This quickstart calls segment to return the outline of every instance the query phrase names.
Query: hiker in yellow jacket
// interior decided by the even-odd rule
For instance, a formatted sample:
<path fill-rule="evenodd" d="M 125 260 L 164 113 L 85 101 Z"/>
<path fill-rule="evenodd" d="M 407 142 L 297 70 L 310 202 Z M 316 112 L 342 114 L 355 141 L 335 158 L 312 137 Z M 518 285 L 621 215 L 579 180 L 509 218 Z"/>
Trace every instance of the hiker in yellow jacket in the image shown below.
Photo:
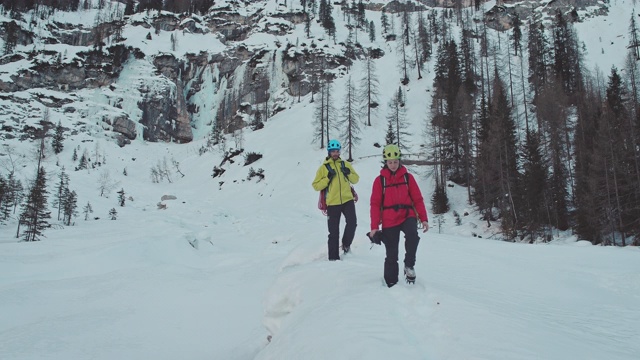
<path fill-rule="evenodd" d="M 355 171 L 349 162 L 340 159 L 341 144 L 336 140 L 329 140 L 327 148 L 329 154 L 317 171 L 316 176 L 312 184 L 313 188 L 317 191 L 326 191 L 326 196 L 328 223 L 328 259 L 332 261 L 336 260 L 340 260 L 339 252 L 340 218 L 343 213 L 345 217 L 346 223 L 342 239 L 342 249 L 345 254 L 350 251 L 350 247 L 353 241 L 357 224 L 354 196 L 351 189 L 351 184 L 356 184 L 359 180 L 359 176 Z"/>

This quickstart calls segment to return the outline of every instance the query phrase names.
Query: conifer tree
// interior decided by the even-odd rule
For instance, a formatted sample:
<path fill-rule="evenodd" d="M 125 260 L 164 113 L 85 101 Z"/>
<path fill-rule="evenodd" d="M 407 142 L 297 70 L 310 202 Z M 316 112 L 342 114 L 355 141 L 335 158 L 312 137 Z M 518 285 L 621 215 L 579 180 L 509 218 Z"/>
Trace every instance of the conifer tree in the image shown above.
<path fill-rule="evenodd" d="M 311 22 L 312 19 L 310 14 L 306 12 L 304 12 L 305 16 L 305 25 L 304 30 L 307 37 L 308 38 L 310 38 Z"/>
<path fill-rule="evenodd" d="M 73 217 L 77 216 L 77 195 L 75 191 L 70 191 L 67 189 L 66 191 L 63 209 L 63 221 L 65 225 L 70 226 Z"/>
<path fill-rule="evenodd" d="M 428 19 L 425 19 L 422 11 L 419 11 L 417 21 L 417 38 L 419 55 L 418 58 L 419 63 L 423 66 L 431 58 L 432 50 L 432 43 L 428 28 Z"/>
<path fill-rule="evenodd" d="M 7 219 L 8 215 L 4 213 L 5 206 L 4 202 L 5 203 L 8 197 L 7 195 L 8 193 L 8 183 L 0 173 L 0 224 L 1 224 Z"/>
<path fill-rule="evenodd" d="M 510 240 L 515 238 L 517 226 L 517 208 L 516 204 L 517 198 L 516 190 L 519 175 L 517 170 L 518 158 L 516 145 L 515 124 L 511 114 L 511 107 L 508 101 L 504 87 L 496 68 L 493 85 L 492 98 L 485 118 L 481 120 L 481 128 L 479 134 L 478 155 L 476 160 L 477 182 L 474 195 L 479 208 L 484 212 L 487 221 L 493 218 L 492 208 L 497 209 L 502 220 L 502 229 L 506 238 Z"/>
<path fill-rule="evenodd" d="M 629 31 L 629 39 L 630 37 L 629 47 L 634 55 L 636 60 L 640 60 L 640 43 L 638 35 L 638 30 L 637 25 L 635 19 L 636 15 L 634 10 L 632 13 L 630 20 Z"/>
<path fill-rule="evenodd" d="M 59 154 L 63 150 L 64 144 L 63 146 L 64 136 L 64 129 L 62 126 L 60 121 L 59 121 L 55 128 L 53 137 L 52 142 L 52 147 L 53 149 L 55 154 Z"/>
<path fill-rule="evenodd" d="M 546 213 L 547 206 L 546 196 L 548 180 L 547 177 L 547 164 L 543 156 L 541 141 L 539 133 L 527 128 L 525 142 L 522 150 L 523 170 L 520 183 L 522 197 L 521 202 L 522 206 L 518 210 L 520 217 L 522 220 L 520 226 L 525 237 L 529 237 L 530 241 L 534 241 L 541 233 L 542 226 L 548 223 Z"/>
<path fill-rule="evenodd" d="M 398 68 L 402 75 L 401 83 L 406 86 L 409 82 L 408 71 L 409 64 L 413 63 L 411 62 L 411 53 L 409 50 L 408 46 L 404 40 L 405 37 L 403 35 L 403 39 L 396 41 L 396 51 L 398 55 Z M 408 35 L 406 37 L 408 40 Z"/>
<path fill-rule="evenodd" d="M 91 205 L 90 202 L 86 202 L 88 203 L 83 207 L 83 212 L 85 215 L 85 221 L 88 220 L 89 214 L 93 213 L 93 210 Z"/>
<path fill-rule="evenodd" d="M 323 20 L 324 22 L 324 17 L 326 16 L 327 12 L 327 0 L 320 0 L 320 4 L 318 6 L 318 22 L 319 20 L 322 25 Z"/>
<path fill-rule="evenodd" d="M 21 203 L 23 196 L 23 187 L 21 181 L 15 178 L 14 172 L 10 172 L 6 180 L 6 188 L 5 193 L 0 210 L 1 217 L 6 220 L 11 214 L 16 212 L 17 206 Z"/>
<path fill-rule="evenodd" d="M 570 100 L 563 89 L 562 83 L 555 76 L 551 76 L 545 85 L 539 89 L 539 94 L 535 101 L 537 118 L 540 125 L 541 132 L 545 138 L 545 151 L 548 158 L 551 172 L 548 191 L 549 201 L 547 209 L 549 213 L 550 223 L 555 227 L 561 230 L 565 230 L 569 227 L 568 208 L 568 195 L 567 191 L 571 178 L 569 171 L 569 157 L 571 152 L 568 133 L 567 112 Z"/>
<path fill-rule="evenodd" d="M 410 28 L 412 25 L 412 21 L 411 12 L 409 12 L 407 6 L 404 6 L 400 17 L 401 21 L 402 35 L 403 39 L 402 40 L 407 46 L 410 45 Z"/>
<path fill-rule="evenodd" d="M 465 186 L 469 186 L 471 183 L 473 158 L 474 154 L 473 148 L 474 110 L 474 101 L 471 95 L 464 90 L 466 89 L 460 87 L 456 101 L 457 106 L 454 110 L 452 116 L 456 123 L 452 125 L 458 129 L 453 133 L 458 134 L 451 139 L 455 140 L 450 145 L 449 149 L 453 151 L 452 157 L 449 159 L 447 171 L 448 179 Z"/>
<path fill-rule="evenodd" d="M 171 48 L 172 51 L 176 51 L 177 46 L 177 42 L 178 42 L 177 38 L 173 32 L 170 36 L 170 40 Z"/>
<path fill-rule="evenodd" d="M 389 22 L 387 14 L 385 9 L 384 6 L 381 12 L 381 23 L 382 29 L 381 29 L 383 34 L 387 34 L 389 31 Z"/>
<path fill-rule="evenodd" d="M 76 171 L 84 169 L 87 169 L 89 164 L 89 160 L 87 150 L 86 152 L 86 148 L 79 160 L 79 164 L 78 165 L 75 169 Z"/>
<path fill-rule="evenodd" d="M 319 140 L 321 145 L 320 148 L 323 149 L 329 140 L 331 135 L 336 128 L 336 125 L 334 120 L 336 111 L 333 105 L 333 101 L 331 93 L 331 82 L 323 79 L 320 84 L 320 100 L 316 105 L 314 122 L 315 122 L 314 140 L 317 141 Z"/>
<path fill-rule="evenodd" d="M 475 58 L 474 55 L 475 51 L 473 47 L 473 42 L 471 38 L 463 33 L 461 40 L 460 51 L 460 70 L 463 81 L 464 88 L 469 95 L 475 94 L 476 90 Z"/>
<path fill-rule="evenodd" d="M 638 187 L 635 169 L 636 165 L 636 154 L 635 147 L 638 141 L 632 137 L 633 131 L 633 123 L 629 118 L 629 112 L 627 108 L 628 97 L 627 91 L 617 70 L 613 68 L 610 75 L 605 98 L 605 111 L 602 118 L 602 130 L 599 134 L 605 138 L 600 141 L 605 144 L 602 155 L 604 159 L 604 188 L 608 198 L 606 203 L 609 213 L 609 225 L 612 235 L 620 234 L 620 242 L 614 242 L 625 247 L 628 237 L 637 230 L 638 214 Z"/>
<path fill-rule="evenodd" d="M 559 10 L 556 15 L 556 20 L 554 23 L 553 36 L 554 58 L 554 63 L 553 67 L 555 75 L 561 80 L 565 93 L 571 97 L 582 87 L 582 62 L 577 36 L 572 26 L 564 17 Z"/>
<path fill-rule="evenodd" d="M 334 106 L 334 103 L 332 87 L 333 85 L 331 81 L 327 81 L 324 87 L 325 93 L 324 109 L 326 125 L 325 125 L 327 142 L 330 138 L 335 137 L 330 131 L 334 131 L 337 129 L 337 125 L 335 121 L 336 116 L 336 110 Z"/>
<path fill-rule="evenodd" d="M 631 143 L 636 145 L 632 147 L 633 157 L 630 163 L 632 167 L 629 174 L 630 180 L 636 184 L 634 194 L 635 212 L 635 218 L 640 219 L 640 107 L 639 86 L 638 82 L 640 79 L 638 63 L 632 50 L 627 53 L 626 72 L 628 86 L 627 90 L 630 94 L 627 105 L 628 111 L 629 132 L 628 136 Z M 640 245 L 640 220 L 633 222 L 630 229 L 630 234 L 636 237 L 634 245 Z M 631 180 L 635 177 L 635 181 Z"/>
<path fill-rule="evenodd" d="M 459 184 L 466 184 L 470 182 L 471 173 L 472 139 L 470 135 L 472 127 L 473 104 L 471 93 L 467 93 L 463 85 L 462 74 L 457 47 L 454 41 L 442 42 L 439 49 L 435 72 L 434 85 L 435 90 L 432 100 L 432 124 L 439 128 L 435 130 L 438 134 L 436 145 L 440 150 L 439 156 L 443 164 L 441 169 L 442 173 L 441 183 L 445 182 L 447 178 Z M 474 75 L 470 74 L 471 82 L 473 84 Z M 476 85 L 470 85 L 471 89 Z"/>
<path fill-rule="evenodd" d="M 434 215 L 443 214 L 449 211 L 450 207 L 445 185 L 442 184 L 438 181 L 436 181 L 436 186 L 433 194 L 431 199 L 432 211 Z"/>
<path fill-rule="evenodd" d="M 522 34 L 521 27 L 520 27 L 522 23 L 518 14 L 516 13 L 513 20 L 513 31 L 512 36 L 514 52 L 515 52 L 515 56 L 518 56 L 518 51 L 521 50 L 521 44 Z"/>
<path fill-rule="evenodd" d="M 332 14 L 333 10 L 333 6 L 331 0 L 320 0 L 319 15 L 319 19 L 322 25 L 326 30 L 328 35 L 335 40 L 335 35 L 336 31 L 335 22 Z"/>
<path fill-rule="evenodd" d="M 12 213 L 15 213 L 16 207 L 21 202 L 23 188 L 21 182 L 15 178 L 14 173 L 11 171 L 6 179 L 0 176 L 0 182 L 2 183 L 0 191 L 0 223 L 8 220 Z"/>
<path fill-rule="evenodd" d="M 47 203 L 48 193 L 46 189 L 46 174 L 44 168 L 40 167 L 36 177 L 30 189 L 20 217 L 19 226 L 23 224 L 26 228 L 23 234 L 23 240 L 27 242 L 35 241 L 39 241 L 43 235 L 43 231 L 49 227 L 48 219 L 50 218 L 50 214 Z"/>
<path fill-rule="evenodd" d="M 359 26 L 362 27 L 367 25 L 368 23 L 366 17 L 365 6 L 362 0 L 359 0 L 357 6 L 357 17 L 359 22 Z"/>
<path fill-rule="evenodd" d="M 573 191 L 575 198 L 575 232 L 581 238 L 589 241 L 594 244 L 601 244 L 604 240 L 604 215 L 603 192 L 599 187 L 600 180 L 598 174 L 600 160 L 602 152 L 600 141 L 603 138 L 598 136 L 601 127 L 600 122 L 603 112 L 602 103 L 596 90 L 592 83 L 588 83 L 582 101 L 578 101 L 577 112 L 577 119 L 575 139 L 575 187 Z"/>
<path fill-rule="evenodd" d="M 126 5 L 124 12 L 124 15 L 133 15 L 135 12 L 134 0 L 127 0 Z"/>
<path fill-rule="evenodd" d="M 413 30 L 410 30 L 411 47 L 413 48 L 411 59 L 410 61 L 415 65 L 411 65 L 417 69 L 418 76 L 418 80 L 422 79 L 422 73 L 424 66 L 424 62 L 421 61 L 421 45 L 419 42 L 418 36 L 416 34 Z"/>
<path fill-rule="evenodd" d="M 394 97 L 390 101 L 388 105 L 388 110 L 387 119 L 389 123 L 389 126 L 392 130 L 394 135 L 393 137 L 396 142 L 395 142 L 401 150 L 407 150 L 409 143 L 408 139 L 409 135 L 406 130 L 407 125 L 406 122 L 406 107 L 402 89 L 400 86 Z M 387 143 L 391 145 L 391 142 Z"/>
<path fill-rule="evenodd" d="M 453 113 L 455 107 L 457 106 L 455 100 L 458 94 L 458 91 L 463 82 L 462 75 L 462 70 L 457 46 L 454 40 L 443 42 L 439 49 L 437 61 L 435 68 L 434 86 L 441 90 L 441 94 L 445 101 L 445 113 L 449 114 Z"/>
<path fill-rule="evenodd" d="M 125 205 L 125 193 L 123 189 L 121 187 L 121 190 L 117 192 L 118 194 L 118 202 L 119 206 L 124 207 Z"/>
<path fill-rule="evenodd" d="M 379 91 L 379 81 L 377 75 L 377 71 L 375 62 L 369 50 L 364 65 L 364 72 L 360 82 L 360 87 L 362 90 L 361 99 L 362 97 L 362 113 L 366 112 L 366 119 L 367 117 L 366 125 L 371 127 L 371 122 L 372 112 L 377 112 L 380 92 Z"/>
<path fill-rule="evenodd" d="M 198 14 L 206 14 L 210 7 L 214 5 L 215 1 L 216 0 L 192 0 L 192 7 L 194 8 L 194 12 Z"/>
<path fill-rule="evenodd" d="M 65 195 L 68 190 L 69 181 L 69 177 L 66 173 L 63 166 L 58 177 L 59 182 L 58 182 L 54 196 L 53 206 L 58 209 L 57 220 L 60 220 L 60 215 L 62 211 Z"/>
<path fill-rule="evenodd" d="M 515 233 L 513 232 L 516 228 L 518 219 L 516 213 L 518 209 L 516 202 L 518 197 L 515 192 L 518 188 L 517 183 L 519 177 L 518 168 L 518 159 L 515 121 L 512 115 L 512 108 L 508 100 L 504 86 L 496 70 L 493 91 L 493 98 L 491 118 L 493 129 L 497 130 L 499 136 L 496 150 L 499 154 L 498 158 L 500 162 L 501 189 L 504 195 L 501 206 L 501 215 L 503 219 L 502 227 L 509 238 L 515 237 Z M 509 221 L 513 221 L 513 229 L 505 229 L 505 220 Z"/>
<path fill-rule="evenodd" d="M 375 24 L 372 20 L 371 22 L 370 20 L 368 28 L 369 38 L 370 42 L 375 42 L 376 38 L 376 31 Z"/>
<path fill-rule="evenodd" d="M 385 138 L 385 144 L 396 144 L 396 133 L 394 129 L 394 123 L 392 118 L 386 118 L 388 119 L 387 126 L 387 130 Z"/>
<path fill-rule="evenodd" d="M 164 4 L 163 5 L 163 10 L 166 11 L 175 13 L 179 13 L 180 11 L 179 7 L 176 0 L 163 0 Z"/>
<path fill-rule="evenodd" d="M 5 55 L 13 53 L 17 45 L 18 39 L 18 32 L 20 28 L 16 21 L 10 21 L 5 23 L 4 39 L 3 54 Z"/>
<path fill-rule="evenodd" d="M 110 209 L 109 213 L 108 213 L 110 220 L 116 220 L 118 214 L 115 208 L 111 208 L 113 209 Z"/>
<path fill-rule="evenodd" d="M 433 36 L 433 42 L 435 43 L 439 43 L 440 39 L 441 29 L 440 31 L 440 26 L 437 21 L 437 18 L 435 10 L 430 11 L 429 20 L 429 31 Z"/>
<path fill-rule="evenodd" d="M 529 23 L 529 32 L 527 48 L 529 53 L 528 60 L 529 76 L 530 82 L 537 97 L 539 90 L 546 82 L 547 76 L 547 69 L 550 59 L 550 53 L 549 42 L 545 34 L 543 23 Z"/>
<path fill-rule="evenodd" d="M 359 119 L 362 115 L 357 103 L 357 99 L 356 90 L 349 76 L 346 87 L 346 93 L 345 102 L 342 108 L 342 118 L 338 126 L 343 129 L 342 137 L 344 140 L 343 149 L 348 149 L 348 157 L 347 161 L 353 161 L 353 149 L 361 140 L 359 136 L 360 132 L 361 132 Z"/>

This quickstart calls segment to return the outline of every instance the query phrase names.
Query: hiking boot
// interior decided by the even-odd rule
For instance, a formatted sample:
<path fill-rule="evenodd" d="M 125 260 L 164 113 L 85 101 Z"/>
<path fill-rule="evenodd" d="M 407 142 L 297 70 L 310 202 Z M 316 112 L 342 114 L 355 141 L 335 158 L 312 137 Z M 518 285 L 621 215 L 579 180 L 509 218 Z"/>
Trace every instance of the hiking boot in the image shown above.
<path fill-rule="evenodd" d="M 416 278 L 416 274 L 414 268 L 412 267 L 405 266 L 404 268 L 404 272 L 405 278 L 407 283 L 414 283 Z"/>
<path fill-rule="evenodd" d="M 346 254 L 350 252 L 350 246 L 342 245 L 342 249 L 344 254 Z"/>

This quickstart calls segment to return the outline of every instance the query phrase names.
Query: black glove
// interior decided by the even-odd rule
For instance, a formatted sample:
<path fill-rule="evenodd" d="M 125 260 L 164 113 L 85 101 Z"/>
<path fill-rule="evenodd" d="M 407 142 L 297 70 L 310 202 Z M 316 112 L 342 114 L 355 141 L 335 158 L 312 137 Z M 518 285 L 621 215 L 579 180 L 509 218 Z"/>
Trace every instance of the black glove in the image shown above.
<path fill-rule="evenodd" d="M 345 167 L 341 169 L 343 170 L 342 171 L 345 176 L 345 177 L 349 175 L 351 172 L 349 168 Z"/>
<path fill-rule="evenodd" d="M 331 181 L 335 175 L 335 172 L 328 172 L 328 175 L 327 176 L 330 182 L 331 182 Z"/>
<path fill-rule="evenodd" d="M 377 231 L 373 237 L 369 235 L 371 234 L 369 233 L 367 233 L 367 235 L 372 243 L 379 245 L 381 245 L 383 241 L 383 236 L 381 231 Z"/>

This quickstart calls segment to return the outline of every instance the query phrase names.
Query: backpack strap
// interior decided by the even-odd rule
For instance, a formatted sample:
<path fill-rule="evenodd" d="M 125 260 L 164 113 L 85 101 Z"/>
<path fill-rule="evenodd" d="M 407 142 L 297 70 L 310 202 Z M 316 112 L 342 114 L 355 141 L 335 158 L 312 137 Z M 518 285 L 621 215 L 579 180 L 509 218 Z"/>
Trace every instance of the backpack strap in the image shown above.
<path fill-rule="evenodd" d="M 418 220 L 419 228 L 421 228 L 422 227 L 420 222 L 418 212 L 413 201 L 413 199 L 411 199 L 411 195 L 410 190 L 409 192 L 409 196 L 411 200 L 412 204 L 411 207 L 413 210 L 415 215 Z M 407 184 L 408 190 L 409 190 L 409 172 L 405 173 L 405 180 Z"/>
<path fill-rule="evenodd" d="M 384 209 L 392 209 L 396 210 L 403 209 L 413 209 L 417 217 L 417 212 L 413 204 L 413 200 L 411 206 L 403 204 L 399 204 L 385 207 L 384 204 L 384 200 L 385 190 L 387 186 L 385 177 L 383 175 L 379 175 L 382 187 L 381 208 L 381 214 Z M 409 191 L 409 174 L 405 172 L 404 176 L 405 182 L 400 184 L 394 184 L 388 186 L 395 186 L 406 185 Z"/>
<path fill-rule="evenodd" d="M 385 190 L 386 186 L 385 181 L 386 183 L 384 176 L 380 175 L 379 176 L 381 183 L 382 189 L 382 193 L 380 207 L 380 214 L 382 215 L 384 203 Z"/>
<path fill-rule="evenodd" d="M 333 170 L 333 168 L 327 163 L 325 163 L 325 167 L 327 168 L 329 175 L 335 176 L 336 174 L 335 170 Z M 332 178 L 333 180 L 333 177 Z"/>
<path fill-rule="evenodd" d="M 390 186 L 394 186 L 407 185 L 407 188 L 409 188 L 409 175 L 410 174 L 406 173 L 404 175 L 405 182 L 404 183 L 389 185 Z M 389 186 L 386 185 L 386 181 L 384 177 L 385 176 L 379 175 L 381 181 L 382 189 L 383 193 L 382 194 L 384 199 L 385 188 Z"/>

